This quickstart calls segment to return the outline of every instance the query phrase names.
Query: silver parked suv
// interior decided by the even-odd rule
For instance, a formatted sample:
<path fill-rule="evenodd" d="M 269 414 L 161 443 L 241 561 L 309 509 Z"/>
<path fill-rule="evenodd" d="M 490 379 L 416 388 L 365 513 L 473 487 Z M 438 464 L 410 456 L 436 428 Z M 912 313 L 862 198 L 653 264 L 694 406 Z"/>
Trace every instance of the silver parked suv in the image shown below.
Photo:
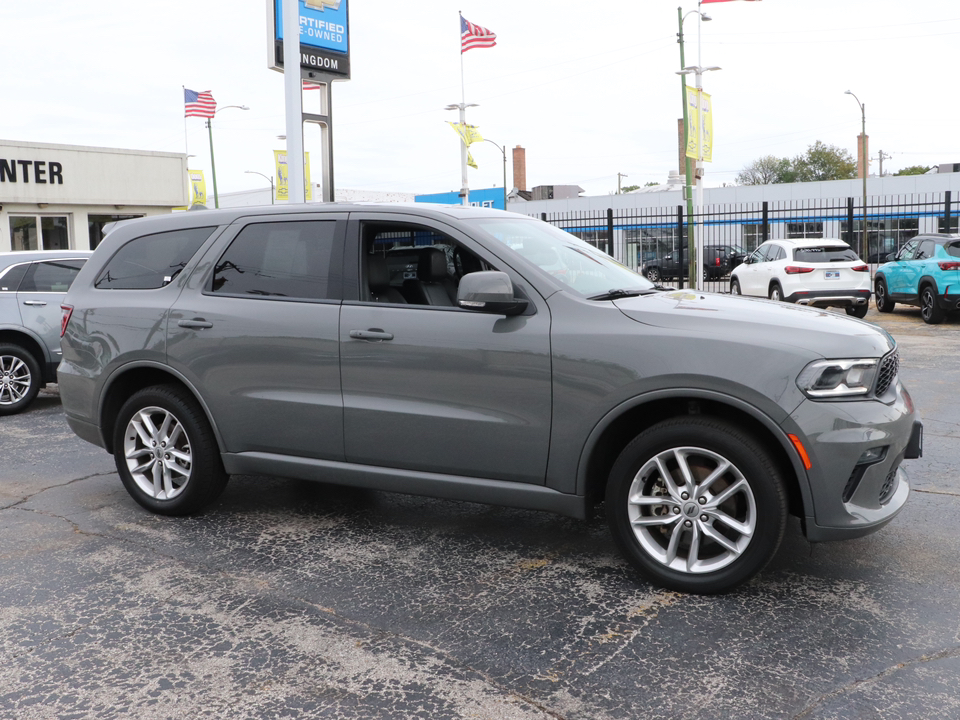
<path fill-rule="evenodd" d="M 921 426 L 898 375 L 898 349 L 889 335 L 871 325 L 824 311 L 709 293 L 663 291 L 593 247 L 545 223 L 513 213 L 463 207 L 330 204 L 221 210 L 128 221 L 108 235 L 78 276 L 64 303 L 60 390 L 68 421 L 77 434 L 114 454 L 121 479 L 136 502 L 156 513 L 178 515 L 199 511 L 220 495 L 230 474 L 265 474 L 548 511 L 584 519 L 602 501 L 614 536 L 627 559 L 651 582 L 685 591 L 708 593 L 730 590 L 760 572 L 777 550 L 790 512 L 799 516 L 811 541 L 853 538 L 881 528 L 902 509 L 910 491 L 900 462 L 920 455 Z"/>
<path fill-rule="evenodd" d="M 26 409 L 46 384 L 56 382 L 56 369 L 60 361 L 60 335 L 61 305 L 66 292 L 90 253 L 86 251 L 29 251 L 0 253 L 0 416 L 18 413 Z"/>

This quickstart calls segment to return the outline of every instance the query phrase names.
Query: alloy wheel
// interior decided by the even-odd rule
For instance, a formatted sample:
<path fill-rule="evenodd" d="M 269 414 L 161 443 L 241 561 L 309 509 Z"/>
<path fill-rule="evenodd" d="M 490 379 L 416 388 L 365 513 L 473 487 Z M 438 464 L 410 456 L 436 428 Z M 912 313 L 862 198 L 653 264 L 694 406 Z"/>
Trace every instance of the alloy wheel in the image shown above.
<path fill-rule="evenodd" d="M 157 500 L 171 500 L 184 491 L 191 476 L 193 460 L 189 439 L 180 421 L 170 412 L 160 407 L 152 406 L 137 411 L 131 418 L 126 428 L 123 451 L 126 464 L 132 478 L 143 493 Z"/>
<path fill-rule="evenodd" d="M 29 366 L 20 358 L 13 355 L 0 355 L 0 405 L 13 405 L 22 401 L 27 395 L 31 387 L 32 377 Z"/>

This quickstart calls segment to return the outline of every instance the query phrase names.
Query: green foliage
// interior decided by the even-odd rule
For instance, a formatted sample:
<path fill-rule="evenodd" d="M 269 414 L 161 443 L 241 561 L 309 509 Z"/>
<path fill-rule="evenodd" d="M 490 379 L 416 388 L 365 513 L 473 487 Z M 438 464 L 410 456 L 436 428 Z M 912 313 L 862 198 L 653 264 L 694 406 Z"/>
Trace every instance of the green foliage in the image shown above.
<path fill-rule="evenodd" d="M 856 162 L 849 152 L 817 140 L 805 153 L 792 159 L 776 157 L 772 155 L 764 156 L 744 167 L 736 178 L 737 185 L 757 185 L 843 179 L 856 177 Z"/>
<path fill-rule="evenodd" d="M 896 176 L 904 176 L 919 175 L 927 173 L 933 166 L 914 165 L 902 169 L 894 174 Z"/>
<path fill-rule="evenodd" d="M 625 186 L 621 188 L 621 193 L 626 193 L 631 192 L 640 188 L 640 186 L 638 185 L 628 185 L 630 186 Z M 655 184 L 657 183 L 652 183 Z"/>

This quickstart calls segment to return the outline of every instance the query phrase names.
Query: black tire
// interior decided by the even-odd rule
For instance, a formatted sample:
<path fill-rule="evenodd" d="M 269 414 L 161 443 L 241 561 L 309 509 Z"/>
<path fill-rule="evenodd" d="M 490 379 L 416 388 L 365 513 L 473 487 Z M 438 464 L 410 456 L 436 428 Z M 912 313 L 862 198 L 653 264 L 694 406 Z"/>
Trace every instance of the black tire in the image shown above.
<path fill-rule="evenodd" d="M 868 311 L 868 304 L 853 306 L 849 306 L 845 308 L 846 314 L 853 317 L 859 318 L 861 319 L 865 317 Z"/>
<path fill-rule="evenodd" d="M 770 287 L 768 294 L 769 299 L 774 301 L 781 302 L 783 301 L 783 293 L 779 283 L 773 282 Z"/>
<path fill-rule="evenodd" d="M 173 384 L 147 387 L 137 392 L 126 401 L 119 412 L 114 429 L 114 453 L 117 470 L 126 489 L 138 504 L 157 514 L 176 516 L 196 513 L 211 503 L 222 493 L 228 478 L 223 468 L 217 443 L 211 427 L 198 403 L 186 390 Z M 165 430 L 163 423 L 164 419 L 170 420 Z"/>
<path fill-rule="evenodd" d="M 759 573 L 777 552 L 787 520 L 787 495 L 781 475 L 765 450 L 752 436 L 728 422 L 707 416 L 685 416 L 662 421 L 640 434 L 622 451 L 610 473 L 605 500 L 608 520 L 613 536 L 624 555 L 647 581 L 663 587 L 684 592 L 712 594 L 730 591 Z M 682 480 L 680 452 L 697 487 L 691 490 Z M 699 486 L 723 462 L 730 466 L 704 489 Z M 660 467 L 665 468 L 673 487 L 662 478 Z M 699 541 L 691 558 L 694 537 Z M 739 530 L 724 520 L 740 524 Z"/>
<path fill-rule="evenodd" d="M 730 293 L 733 295 L 742 295 L 741 289 L 739 283 L 737 279 L 732 279 L 730 286 Z"/>
<path fill-rule="evenodd" d="M 884 278 L 880 277 L 875 281 L 875 301 L 878 312 L 889 313 L 894 312 L 895 302 L 890 299 L 886 283 Z"/>
<path fill-rule="evenodd" d="M 939 305 L 936 291 L 934 286 L 928 284 L 921 289 L 920 296 L 920 301 L 921 313 L 923 321 L 928 324 L 939 324 L 944 320 L 945 312 Z"/>
<path fill-rule="evenodd" d="M 42 383 L 41 369 L 37 360 L 26 348 L 14 343 L 0 344 L 0 416 L 13 415 L 21 412 L 27 408 L 37 396 Z"/>
<path fill-rule="evenodd" d="M 662 277 L 658 268 L 649 268 L 644 273 L 646 278 L 652 282 L 655 283 L 659 282 L 662 278 Z"/>

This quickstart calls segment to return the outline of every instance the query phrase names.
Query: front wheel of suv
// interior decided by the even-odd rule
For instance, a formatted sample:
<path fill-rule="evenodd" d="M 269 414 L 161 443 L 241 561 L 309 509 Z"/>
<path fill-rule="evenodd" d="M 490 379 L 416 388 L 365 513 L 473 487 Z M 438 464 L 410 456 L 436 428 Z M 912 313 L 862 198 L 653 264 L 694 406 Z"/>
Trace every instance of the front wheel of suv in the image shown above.
<path fill-rule="evenodd" d="M 228 478 L 223 468 L 216 439 L 203 411 L 193 397 L 179 386 L 159 385 L 140 390 L 128 399 L 119 412 L 114 430 L 114 453 L 117 469 L 124 486 L 136 502 L 150 511 L 164 515 L 187 515 L 201 510 L 221 494 Z"/>
<path fill-rule="evenodd" d="M 40 365 L 32 354 L 22 346 L 12 343 L 0 344 L 0 416 L 16 414 L 24 410 L 37 396 L 42 381 Z"/>
<path fill-rule="evenodd" d="M 661 274 L 658 268 L 649 268 L 644 273 L 646 278 L 650 281 L 654 283 L 660 282 L 661 278 Z"/>
<path fill-rule="evenodd" d="M 660 586 L 680 591 L 707 594 L 726 592 L 749 580 L 764 568 L 776 552 L 782 538 L 787 517 L 786 491 L 778 469 L 760 443 L 737 427 L 722 420 L 705 416 L 688 416 L 662 421 L 640 434 L 623 450 L 610 473 L 605 496 L 608 519 L 614 538 L 626 557 L 645 579 Z"/>
<path fill-rule="evenodd" d="M 876 280 L 875 287 L 875 302 L 878 311 L 884 313 L 892 313 L 896 304 L 890 299 L 885 279 L 881 277 Z"/>
<path fill-rule="evenodd" d="M 737 279 L 732 279 L 730 287 L 730 293 L 733 295 L 741 295 L 741 289 L 739 283 Z"/>

